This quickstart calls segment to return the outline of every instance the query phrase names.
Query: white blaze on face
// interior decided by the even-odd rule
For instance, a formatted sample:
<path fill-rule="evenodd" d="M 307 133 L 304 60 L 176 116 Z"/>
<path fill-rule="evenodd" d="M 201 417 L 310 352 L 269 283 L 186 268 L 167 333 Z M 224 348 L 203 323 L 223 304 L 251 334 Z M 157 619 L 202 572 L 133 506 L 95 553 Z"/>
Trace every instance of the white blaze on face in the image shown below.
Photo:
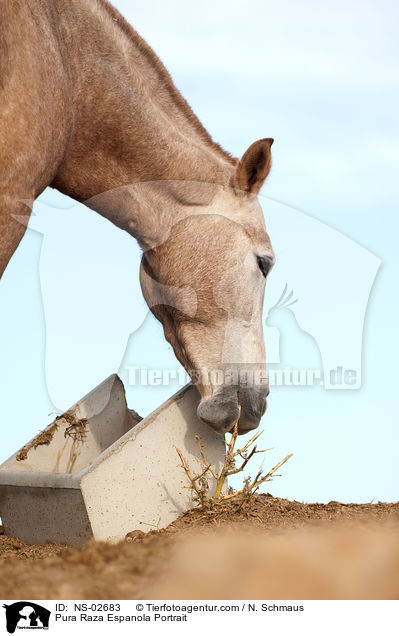
<path fill-rule="evenodd" d="M 265 364 L 265 351 L 262 324 L 262 315 L 265 285 L 265 279 L 260 271 L 257 260 L 258 256 L 273 256 L 269 242 L 256 244 L 248 234 L 242 221 L 245 217 L 255 236 L 268 238 L 265 232 L 262 211 L 257 201 L 248 203 L 236 210 L 228 199 L 229 207 L 225 206 L 222 211 L 226 213 L 226 207 L 230 211 L 229 221 L 233 221 L 236 226 L 230 248 L 231 252 L 226 261 L 226 268 L 221 270 L 221 277 L 215 281 L 213 291 L 214 299 L 218 306 L 226 312 L 227 318 L 221 352 L 221 360 L 224 365 L 256 364 L 261 366 Z"/>

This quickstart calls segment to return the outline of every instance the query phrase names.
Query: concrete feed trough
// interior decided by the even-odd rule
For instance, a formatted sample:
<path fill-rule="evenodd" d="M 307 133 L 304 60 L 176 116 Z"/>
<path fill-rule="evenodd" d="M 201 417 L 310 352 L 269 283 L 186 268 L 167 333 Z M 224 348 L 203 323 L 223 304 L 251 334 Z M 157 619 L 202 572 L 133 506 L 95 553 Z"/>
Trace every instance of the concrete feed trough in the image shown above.
<path fill-rule="evenodd" d="M 127 407 L 123 385 L 118 376 L 113 375 L 45 429 L 22 449 L 0 466 L 0 513 L 6 535 L 18 537 L 28 543 L 56 542 L 71 545 L 82 545 L 90 539 L 117 541 L 123 539 L 128 532 L 138 529 L 144 531 L 165 527 L 193 505 L 191 489 L 187 488 L 187 478 L 179 463 L 176 447 L 180 448 L 192 473 L 199 474 L 203 468 L 194 434 L 199 435 L 206 456 L 217 472 L 221 469 L 225 456 L 224 438 L 196 418 L 199 395 L 194 386 L 189 384 L 143 420 Z M 209 487 L 214 488 L 214 480 L 209 476 Z"/>

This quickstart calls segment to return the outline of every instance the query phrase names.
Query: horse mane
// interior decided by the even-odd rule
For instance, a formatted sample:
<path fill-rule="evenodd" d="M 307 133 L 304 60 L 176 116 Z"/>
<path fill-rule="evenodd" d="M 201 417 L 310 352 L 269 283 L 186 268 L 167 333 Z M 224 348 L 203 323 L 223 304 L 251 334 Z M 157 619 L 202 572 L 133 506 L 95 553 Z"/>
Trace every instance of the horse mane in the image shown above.
<path fill-rule="evenodd" d="M 174 104 L 184 116 L 205 143 L 232 165 L 236 165 L 237 161 L 233 156 L 222 148 L 218 143 L 213 140 L 211 136 L 199 120 L 187 102 L 175 86 L 169 73 L 161 61 L 152 49 L 140 36 L 118 11 L 106 0 L 96 0 L 99 4 L 132 42 L 150 65 L 155 72 L 165 88 L 168 92 Z"/>

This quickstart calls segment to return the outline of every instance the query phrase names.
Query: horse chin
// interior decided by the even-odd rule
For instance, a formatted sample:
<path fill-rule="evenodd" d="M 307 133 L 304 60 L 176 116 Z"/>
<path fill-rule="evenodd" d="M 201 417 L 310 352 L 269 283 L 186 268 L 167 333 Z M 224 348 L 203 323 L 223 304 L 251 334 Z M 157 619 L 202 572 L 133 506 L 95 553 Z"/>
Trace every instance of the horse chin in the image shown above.
<path fill-rule="evenodd" d="M 238 434 L 243 435 L 255 429 L 259 426 L 260 422 L 261 416 L 247 415 L 246 411 L 242 411 L 242 414 L 238 422 Z M 234 426 L 227 432 L 233 433 Z"/>
<path fill-rule="evenodd" d="M 245 434 L 255 429 L 259 426 L 262 417 L 266 411 L 267 407 L 267 402 L 266 398 L 269 392 L 268 387 L 261 390 L 255 390 L 240 389 L 238 397 L 241 407 L 241 413 L 238 425 L 238 434 L 241 435 Z M 232 428 L 229 432 L 232 432 Z"/>

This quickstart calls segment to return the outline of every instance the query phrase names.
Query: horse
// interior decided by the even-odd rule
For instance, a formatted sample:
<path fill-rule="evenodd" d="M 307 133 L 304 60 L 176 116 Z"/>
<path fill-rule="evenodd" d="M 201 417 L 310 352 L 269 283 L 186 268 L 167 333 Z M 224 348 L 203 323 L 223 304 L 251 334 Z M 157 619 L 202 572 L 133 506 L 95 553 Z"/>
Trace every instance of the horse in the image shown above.
<path fill-rule="evenodd" d="M 24 234 L 34 201 L 48 185 L 88 206 L 134 237 L 142 249 L 140 280 L 144 297 L 155 317 L 162 323 L 165 336 L 180 363 L 187 369 L 200 394 L 197 416 L 221 434 L 231 431 L 237 421 L 240 435 L 257 427 L 266 409 L 268 390 L 262 322 L 262 310 L 266 277 L 274 263 L 274 255 L 257 196 L 271 168 L 271 138 L 260 139 L 251 145 L 240 159 L 234 158 L 213 140 L 174 85 L 169 73 L 152 50 L 107 0 L 0 0 L 0 278 Z"/>

